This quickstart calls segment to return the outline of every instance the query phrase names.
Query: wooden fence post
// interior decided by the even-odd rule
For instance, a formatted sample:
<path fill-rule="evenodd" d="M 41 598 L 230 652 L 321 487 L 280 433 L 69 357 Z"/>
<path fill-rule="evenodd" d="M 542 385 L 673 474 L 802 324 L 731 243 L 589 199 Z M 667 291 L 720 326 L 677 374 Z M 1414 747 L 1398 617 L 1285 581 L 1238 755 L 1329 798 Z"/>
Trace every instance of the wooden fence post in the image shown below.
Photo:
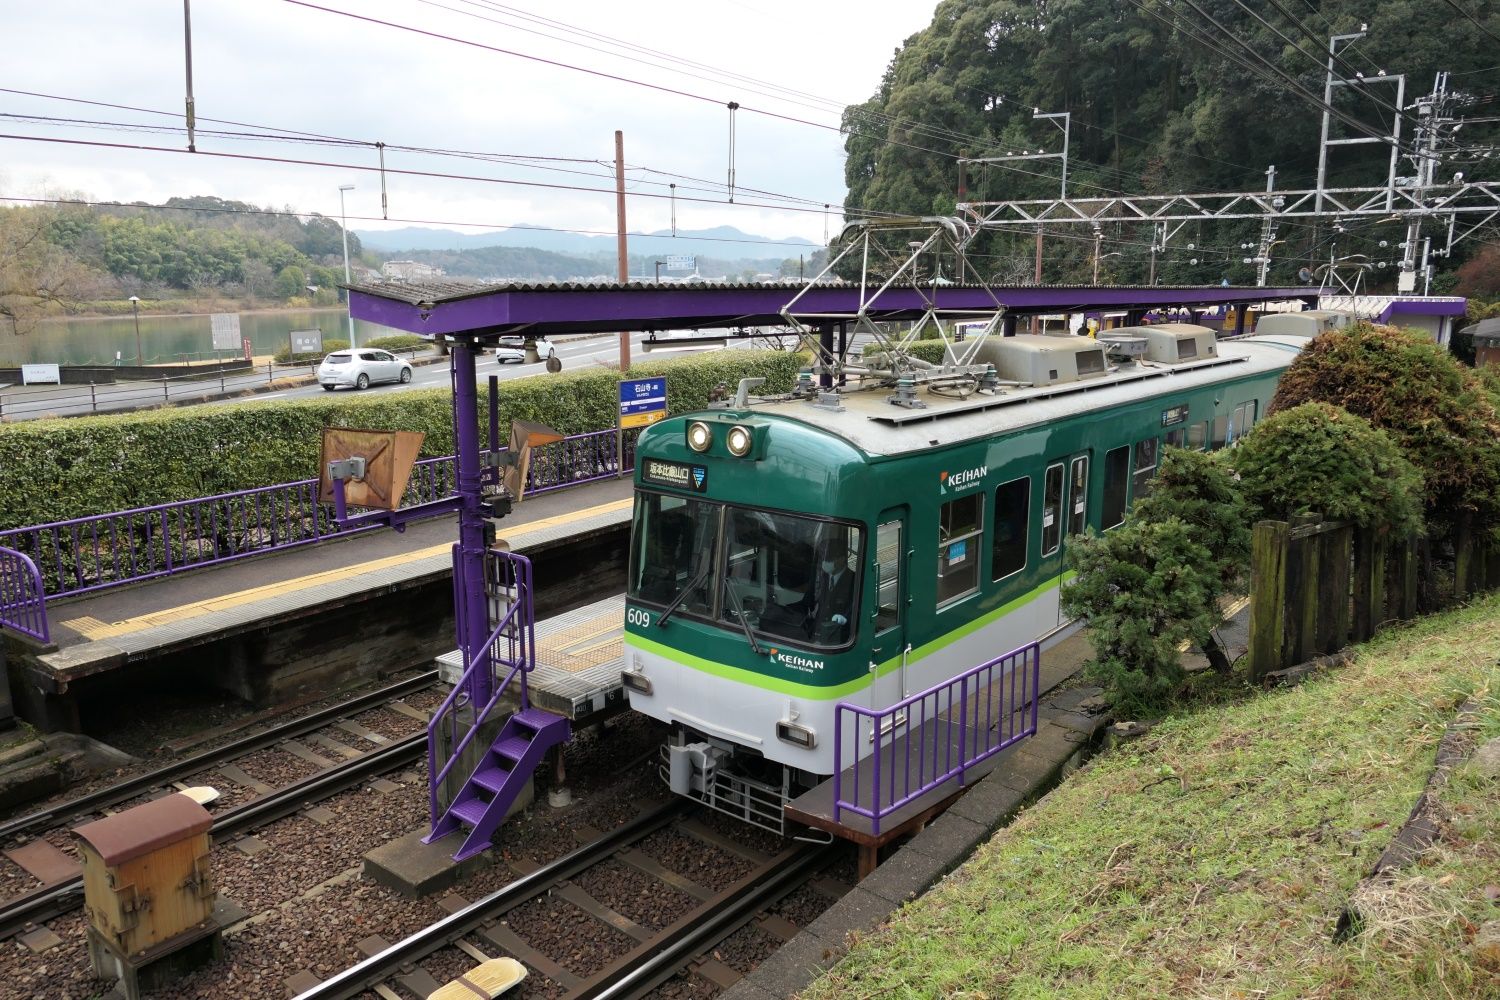
<path fill-rule="evenodd" d="M 1318 580 L 1320 613 L 1317 648 L 1319 652 L 1327 654 L 1338 651 L 1349 641 L 1350 625 L 1350 586 L 1353 527 L 1347 524 L 1321 535 L 1324 550 L 1320 561 L 1321 571 Z"/>
<path fill-rule="evenodd" d="M 1473 589 L 1473 535 L 1468 517 L 1462 517 L 1455 526 L 1453 539 L 1455 556 L 1453 586 L 1453 601 L 1460 601 L 1468 597 Z"/>
<path fill-rule="evenodd" d="M 1321 537 L 1306 530 L 1316 528 L 1321 520 L 1321 515 L 1313 513 L 1295 515 L 1291 521 L 1292 551 L 1288 564 L 1291 574 L 1288 589 L 1295 603 L 1289 621 L 1288 647 L 1284 667 L 1309 660 L 1316 653 L 1320 614 Z M 1299 538 L 1297 529 L 1305 529 Z"/>
<path fill-rule="evenodd" d="M 1251 570 L 1251 614 L 1248 669 L 1251 682 L 1257 682 L 1267 673 L 1282 668 L 1283 642 L 1288 620 L 1287 587 L 1287 570 L 1290 526 L 1286 522 L 1262 521 L 1254 525 L 1252 537 Z"/>
<path fill-rule="evenodd" d="M 1378 621 L 1378 613 L 1373 605 L 1372 582 L 1372 565 L 1375 560 L 1375 551 L 1378 545 L 1376 529 L 1367 526 L 1356 529 L 1354 541 L 1354 554 L 1352 611 L 1353 615 L 1352 640 L 1360 643 L 1371 637 Z"/>

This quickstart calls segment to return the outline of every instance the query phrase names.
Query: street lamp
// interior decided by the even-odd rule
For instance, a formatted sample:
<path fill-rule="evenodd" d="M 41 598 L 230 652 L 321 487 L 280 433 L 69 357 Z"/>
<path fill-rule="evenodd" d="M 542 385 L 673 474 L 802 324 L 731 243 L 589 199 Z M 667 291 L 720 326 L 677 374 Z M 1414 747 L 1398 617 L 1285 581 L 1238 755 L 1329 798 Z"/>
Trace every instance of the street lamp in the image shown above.
<path fill-rule="evenodd" d="M 350 266 L 347 227 L 347 218 L 345 208 L 345 193 L 354 190 L 354 184 L 339 185 L 341 212 L 341 230 L 343 238 L 343 251 L 346 286 L 352 281 Z M 348 315 L 348 337 L 351 348 L 356 346 L 351 304 L 349 300 L 349 294 L 346 287 L 345 295 L 346 299 L 346 311 Z"/>
<path fill-rule="evenodd" d="M 1097 285 L 1099 278 L 1099 264 L 1102 259 L 1115 256 L 1123 256 L 1122 252 L 1109 252 L 1101 256 L 1096 253 L 1094 261 L 1093 276 L 1093 284 Z"/>
<path fill-rule="evenodd" d="M 655 283 L 660 284 L 661 282 L 660 271 L 661 267 L 667 262 L 658 260 L 654 262 L 655 270 Z"/>
<path fill-rule="evenodd" d="M 143 367 L 143 362 L 142 349 L 139 325 L 139 310 L 138 312 L 139 297 L 133 295 L 128 298 L 133 308 L 136 341 L 137 347 L 137 367 Z"/>

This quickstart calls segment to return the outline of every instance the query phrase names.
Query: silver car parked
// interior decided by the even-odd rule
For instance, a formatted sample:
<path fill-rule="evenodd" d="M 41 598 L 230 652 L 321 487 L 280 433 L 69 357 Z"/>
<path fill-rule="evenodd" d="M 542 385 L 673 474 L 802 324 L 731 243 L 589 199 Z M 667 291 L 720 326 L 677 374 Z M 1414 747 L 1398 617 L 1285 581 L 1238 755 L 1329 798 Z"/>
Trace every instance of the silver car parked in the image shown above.
<path fill-rule="evenodd" d="M 318 379 L 324 390 L 331 391 L 341 385 L 363 390 L 373 383 L 384 382 L 409 383 L 412 377 L 411 364 L 383 350 L 367 348 L 352 348 L 327 355 L 318 368 Z"/>

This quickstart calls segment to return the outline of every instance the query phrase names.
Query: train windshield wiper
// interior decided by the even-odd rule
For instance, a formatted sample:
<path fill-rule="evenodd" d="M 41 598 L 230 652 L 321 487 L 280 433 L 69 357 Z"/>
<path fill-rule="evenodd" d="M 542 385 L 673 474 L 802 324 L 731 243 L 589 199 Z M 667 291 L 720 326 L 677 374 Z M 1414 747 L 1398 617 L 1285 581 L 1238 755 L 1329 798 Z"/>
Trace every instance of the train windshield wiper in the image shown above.
<path fill-rule="evenodd" d="M 744 612 L 737 594 L 732 586 L 726 581 L 725 592 L 730 599 L 736 616 L 753 651 L 759 656 L 762 652 L 745 617 Z"/>
<path fill-rule="evenodd" d="M 712 566 L 712 559 L 705 561 L 702 567 L 689 581 L 663 612 L 657 622 L 657 627 L 664 627 L 669 617 L 696 587 L 701 584 Z"/>

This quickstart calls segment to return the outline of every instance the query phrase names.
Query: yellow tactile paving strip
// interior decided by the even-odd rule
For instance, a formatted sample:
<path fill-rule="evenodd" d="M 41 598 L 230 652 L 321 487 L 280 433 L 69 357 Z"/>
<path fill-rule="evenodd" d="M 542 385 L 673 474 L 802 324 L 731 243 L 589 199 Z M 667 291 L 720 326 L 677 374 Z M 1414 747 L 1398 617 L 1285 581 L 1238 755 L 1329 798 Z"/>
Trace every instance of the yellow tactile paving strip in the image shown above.
<path fill-rule="evenodd" d="M 393 556 L 287 580 L 120 621 L 108 623 L 87 616 L 61 622 L 66 627 L 91 640 L 107 639 L 185 620 L 337 582 L 384 569 L 392 568 L 449 553 L 454 543 L 450 541 Z M 522 524 L 504 532 L 503 537 L 513 545 L 527 536 L 595 516 L 610 514 L 629 508 L 634 500 L 628 498 Z"/>
<path fill-rule="evenodd" d="M 623 655 L 623 626 L 619 613 L 613 609 L 597 618 L 550 635 L 537 637 L 538 661 L 568 673 L 578 673 L 593 667 L 619 660 Z"/>

